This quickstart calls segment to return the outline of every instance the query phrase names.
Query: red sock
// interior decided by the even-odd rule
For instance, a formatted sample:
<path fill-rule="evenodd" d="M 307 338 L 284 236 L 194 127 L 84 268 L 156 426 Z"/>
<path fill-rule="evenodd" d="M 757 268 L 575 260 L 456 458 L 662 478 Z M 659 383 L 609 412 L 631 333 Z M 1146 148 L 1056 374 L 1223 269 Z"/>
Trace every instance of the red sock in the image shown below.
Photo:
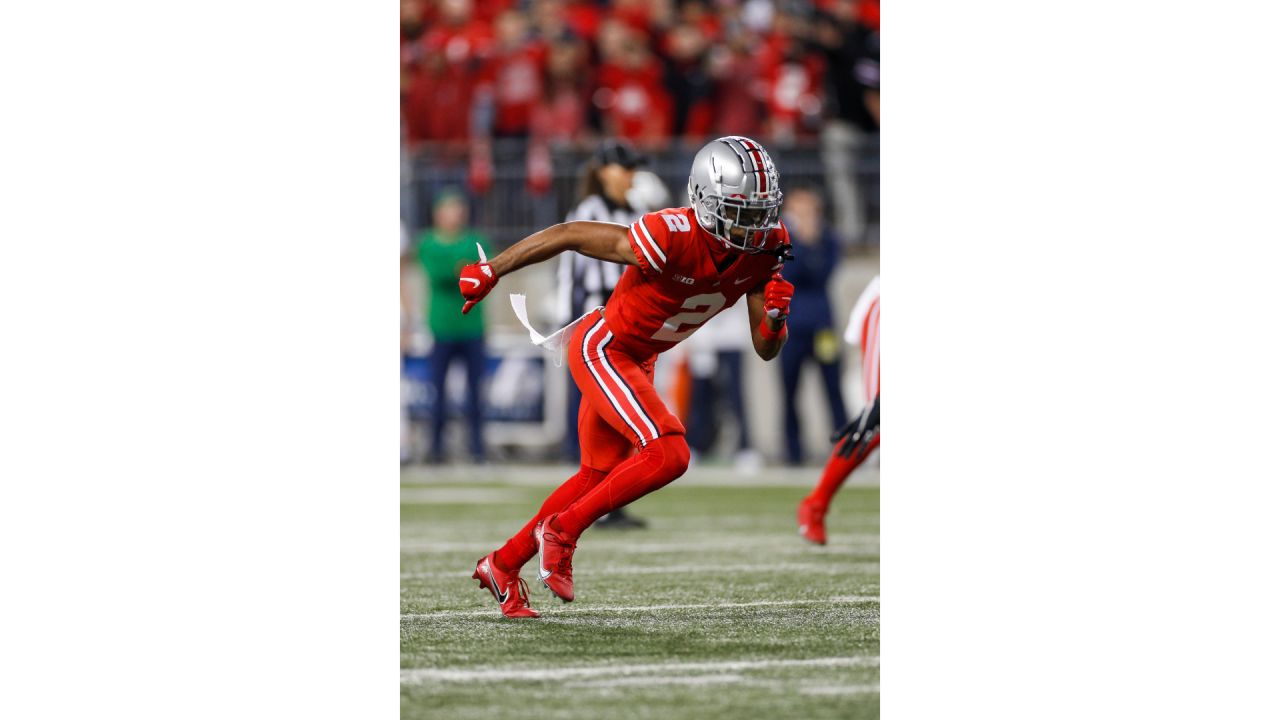
<path fill-rule="evenodd" d="M 606 476 L 605 472 L 583 466 L 577 474 L 571 477 L 548 496 L 535 516 L 500 548 L 495 555 L 495 561 L 499 568 L 507 572 L 513 572 L 521 567 L 536 554 L 536 545 L 533 535 L 533 530 L 537 522 L 548 515 L 558 512 L 600 483 Z"/>
<path fill-rule="evenodd" d="M 561 531 L 575 538 L 600 517 L 664 486 L 684 473 L 689 463 L 689 449 L 683 435 L 664 435 L 650 442 L 635 455 L 615 467 L 605 479 L 558 514 L 556 523 Z"/>
<path fill-rule="evenodd" d="M 853 471 L 870 455 L 871 451 L 879 446 L 880 438 L 878 433 L 863 451 L 853 454 L 848 458 L 841 457 L 834 449 L 818 484 L 811 494 L 805 499 L 825 512 L 828 508 L 833 497 Z"/>

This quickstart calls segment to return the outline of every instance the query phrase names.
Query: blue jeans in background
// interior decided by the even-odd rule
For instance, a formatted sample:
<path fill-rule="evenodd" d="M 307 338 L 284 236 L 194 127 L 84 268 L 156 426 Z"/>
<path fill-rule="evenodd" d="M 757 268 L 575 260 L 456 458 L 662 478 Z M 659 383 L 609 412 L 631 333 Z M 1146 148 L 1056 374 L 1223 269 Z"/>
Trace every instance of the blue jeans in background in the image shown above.
<path fill-rule="evenodd" d="M 478 462 L 483 461 L 486 455 L 483 431 L 484 406 L 481 397 L 481 393 L 485 362 L 485 345 L 482 337 L 473 339 L 450 341 L 436 341 L 432 351 L 430 385 L 435 392 L 437 410 L 432 418 L 432 435 L 431 458 L 435 462 L 443 459 L 443 431 L 447 416 L 445 382 L 449 367 L 456 360 L 464 361 L 467 381 L 465 414 L 468 425 L 468 441 L 472 459 Z"/>
<path fill-rule="evenodd" d="M 692 382 L 687 440 L 691 448 L 700 453 L 708 453 L 716 443 L 722 427 L 721 418 L 732 417 L 737 424 L 737 434 L 732 452 L 750 449 L 749 428 L 743 393 L 743 352 L 722 350 L 717 352 L 716 372 L 707 377 L 695 377 Z"/>
<path fill-rule="evenodd" d="M 844 425 L 847 421 L 840 383 L 840 364 L 838 355 L 827 363 L 815 353 L 817 335 L 823 328 L 788 328 L 788 339 L 781 351 L 781 359 L 783 377 L 784 427 L 786 446 L 786 459 L 789 464 L 798 465 L 804 461 L 799 416 L 797 410 L 797 396 L 800 378 L 805 362 L 811 358 L 821 372 L 833 426 L 827 433 Z"/>

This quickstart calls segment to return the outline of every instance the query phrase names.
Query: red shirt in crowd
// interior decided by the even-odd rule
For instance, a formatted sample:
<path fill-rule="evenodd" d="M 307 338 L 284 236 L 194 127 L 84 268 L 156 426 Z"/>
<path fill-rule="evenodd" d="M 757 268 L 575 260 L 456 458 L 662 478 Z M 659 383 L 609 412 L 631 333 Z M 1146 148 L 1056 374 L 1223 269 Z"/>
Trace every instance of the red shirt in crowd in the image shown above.
<path fill-rule="evenodd" d="M 612 127 L 605 130 L 611 134 L 631 140 L 641 140 L 664 136 L 669 133 L 671 108 L 670 100 L 663 86 L 660 67 L 655 60 L 640 68 L 628 68 L 615 64 L 607 64 L 601 67 L 599 86 L 595 96 L 598 104 Z"/>
<path fill-rule="evenodd" d="M 516 49 L 497 51 L 487 63 L 480 82 L 480 87 L 493 94 L 494 110 L 494 133 L 498 135 L 523 135 L 529 133 L 534 111 L 543 93 L 543 76 L 547 54 L 546 46 L 532 42 Z"/>
<path fill-rule="evenodd" d="M 412 142 L 451 140 L 464 140 L 469 137 L 472 95 L 481 65 L 491 51 L 493 39 L 492 25 L 481 21 L 472 21 L 460 26 L 437 26 L 418 41 L 402 46 L 402 63 L 408 76 L 402 107 L 408 140 Z"/>
<path fill-rule="evenodd" d="M 775 35 L 769 38 L 760 57 L 759 76 L 765 83 L 765 102 L 768 116 L 775 130 L 798 132 L 802 130 L 801 119 L 803 115 L 815 115 L 819 114 L 823 87 L 824 61 L 814 54 L 798 54 L 792 39 Z"/>

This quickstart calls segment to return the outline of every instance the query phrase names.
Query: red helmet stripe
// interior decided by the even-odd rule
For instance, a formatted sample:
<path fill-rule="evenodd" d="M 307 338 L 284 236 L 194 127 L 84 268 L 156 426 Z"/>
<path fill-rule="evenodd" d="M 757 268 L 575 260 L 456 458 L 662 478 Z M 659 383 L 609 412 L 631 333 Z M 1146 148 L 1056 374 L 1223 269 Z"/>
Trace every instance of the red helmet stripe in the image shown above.
<path fill-rule="evenodd" d="M 757 176 L 757 188 L 758 192 L 768 192 L 768 179 L 764 161 L 761 152 L 761 148 L 753 141 L 744 137 L 738 137 L 739 141 L 747 151 L 748 156 L 752 161 L 754 167 L 754 171 Z"/>

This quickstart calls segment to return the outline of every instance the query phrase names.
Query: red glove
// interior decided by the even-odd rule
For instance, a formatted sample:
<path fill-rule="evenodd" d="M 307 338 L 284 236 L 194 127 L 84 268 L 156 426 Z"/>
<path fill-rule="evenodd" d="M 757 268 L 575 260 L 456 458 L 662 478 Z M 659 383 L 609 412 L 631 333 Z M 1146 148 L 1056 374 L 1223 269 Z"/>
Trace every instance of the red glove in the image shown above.
<path fill-rule="evenodd" d="M 460 272 L 459 286 L 461 294 L 467 300 L 462 309 L 463 314 L 468 313 L 470 309 L 488 294 L 498 282 L 498 277 L 488 262 L 483 261 L 464 266 Z"/>
<path fill-rule="evenodd" d="M 783 278 L 780 272 L 775 272 L 770 280 L 766 285 L 764 291 L 765 301 L 764 306 L 767 317 L 774 319 L 785 319 L 789 313 L 790 305 L 794 292 L 794 285 Z"/>

